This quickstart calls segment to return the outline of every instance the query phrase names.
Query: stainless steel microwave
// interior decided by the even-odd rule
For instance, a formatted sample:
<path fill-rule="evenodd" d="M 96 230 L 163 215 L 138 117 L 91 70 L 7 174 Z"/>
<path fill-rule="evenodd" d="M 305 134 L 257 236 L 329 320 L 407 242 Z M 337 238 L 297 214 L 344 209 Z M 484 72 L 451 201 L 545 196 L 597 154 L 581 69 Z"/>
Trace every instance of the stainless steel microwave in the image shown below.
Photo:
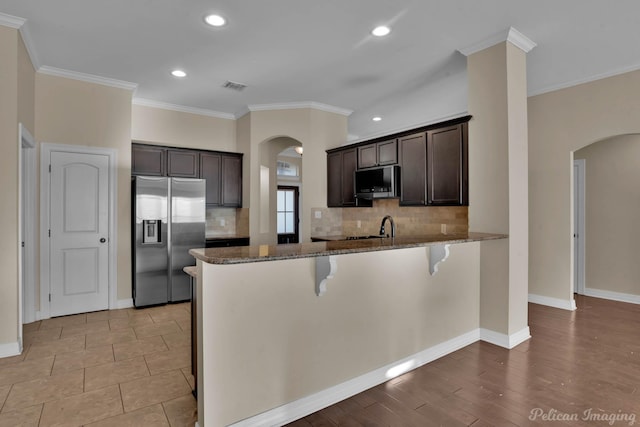
<path fill-rule="evenodd" d="M 356 198 L 363 199 L 388 198 L 400 197 L 400 166 L 396 165 L 385 166 L 363 169 L 354 171 L 355 177 L 354 181 Z"/>

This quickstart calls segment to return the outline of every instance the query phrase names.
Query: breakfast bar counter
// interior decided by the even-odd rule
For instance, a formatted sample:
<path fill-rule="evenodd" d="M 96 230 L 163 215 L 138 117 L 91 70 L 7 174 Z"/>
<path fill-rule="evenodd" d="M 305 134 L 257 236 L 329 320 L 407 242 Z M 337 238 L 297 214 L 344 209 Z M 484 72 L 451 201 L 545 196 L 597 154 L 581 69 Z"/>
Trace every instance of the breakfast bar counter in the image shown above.
<path fill-rule="evenodd" d="M 196 258 L 210 264 L 233 264 L 326 256 L 356 253 L 420 247 L 442 244 L 451 244 L 500 239 L 507 238 L 504 234 L 470 232 L 462 234 L 439 234 L 419 236 L 375 238 L 349 240 L 340 236 L 329 236 L 327 241 L 321 241 L 298 244 L 264 245 L 224 248 L 190 249 L 190 254 Z"/>
<path fill-rule="evenodd" d="M 501 251 L 508 247 L 509 238 L 503 234 L 470 233 L 458 234 L 332 241 L 295 244 L 197 249 L 189 251 L 197 260 L 196 300 L 198 427 L 282 425 L 374 386 L 480 339 L 480 311 L 481 253 L 484 248 Z"/>

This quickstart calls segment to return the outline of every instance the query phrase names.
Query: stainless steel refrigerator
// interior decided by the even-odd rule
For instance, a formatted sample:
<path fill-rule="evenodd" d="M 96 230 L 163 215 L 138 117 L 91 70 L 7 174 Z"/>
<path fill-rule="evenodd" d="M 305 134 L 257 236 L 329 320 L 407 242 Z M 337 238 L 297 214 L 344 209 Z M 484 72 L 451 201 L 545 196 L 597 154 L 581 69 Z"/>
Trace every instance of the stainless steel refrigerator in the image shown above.
<path fill-rule="evenodd" d="M 195 259 L 188 253 L 188 249 L 205 247 L 205 180 L 197 179 L 135 176 L 132 180 L 132 247 L 133 295 L 134 305 L 138 307 L 190 300 L 191 295 L 189 276 L 183 272 L 183 267 L 195 264 Z"/>

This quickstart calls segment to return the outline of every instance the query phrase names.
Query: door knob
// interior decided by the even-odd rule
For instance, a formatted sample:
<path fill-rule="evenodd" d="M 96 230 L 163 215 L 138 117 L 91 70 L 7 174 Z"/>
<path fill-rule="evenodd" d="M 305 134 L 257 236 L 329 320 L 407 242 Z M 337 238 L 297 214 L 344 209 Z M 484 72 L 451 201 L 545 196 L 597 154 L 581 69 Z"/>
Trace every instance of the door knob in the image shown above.
<path fill-rule="evenodd" d="M 106 241 L 106 239 L 104 238 L 100 238 L 100 243 L 105 243 Z"/>

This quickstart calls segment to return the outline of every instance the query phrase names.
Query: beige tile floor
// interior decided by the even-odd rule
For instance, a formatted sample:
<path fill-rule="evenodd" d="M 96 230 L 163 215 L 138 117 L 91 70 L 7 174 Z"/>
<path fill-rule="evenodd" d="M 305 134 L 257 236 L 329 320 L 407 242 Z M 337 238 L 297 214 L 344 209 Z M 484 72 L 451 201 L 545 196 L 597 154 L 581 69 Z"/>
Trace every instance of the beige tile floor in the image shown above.
<path fill-rule="evenodd" d="M 197 419 L 196 402 L 191 393 L 193 382 L 191 371 L 190 303 L 184 303 L 141 309 L 129 309 L 102 311 L 54 318 L 24 325 L 24 352 L 18 356 L 0 359 L 0 427 L 31 426 L 118 426 L 193 426 Z"/>

